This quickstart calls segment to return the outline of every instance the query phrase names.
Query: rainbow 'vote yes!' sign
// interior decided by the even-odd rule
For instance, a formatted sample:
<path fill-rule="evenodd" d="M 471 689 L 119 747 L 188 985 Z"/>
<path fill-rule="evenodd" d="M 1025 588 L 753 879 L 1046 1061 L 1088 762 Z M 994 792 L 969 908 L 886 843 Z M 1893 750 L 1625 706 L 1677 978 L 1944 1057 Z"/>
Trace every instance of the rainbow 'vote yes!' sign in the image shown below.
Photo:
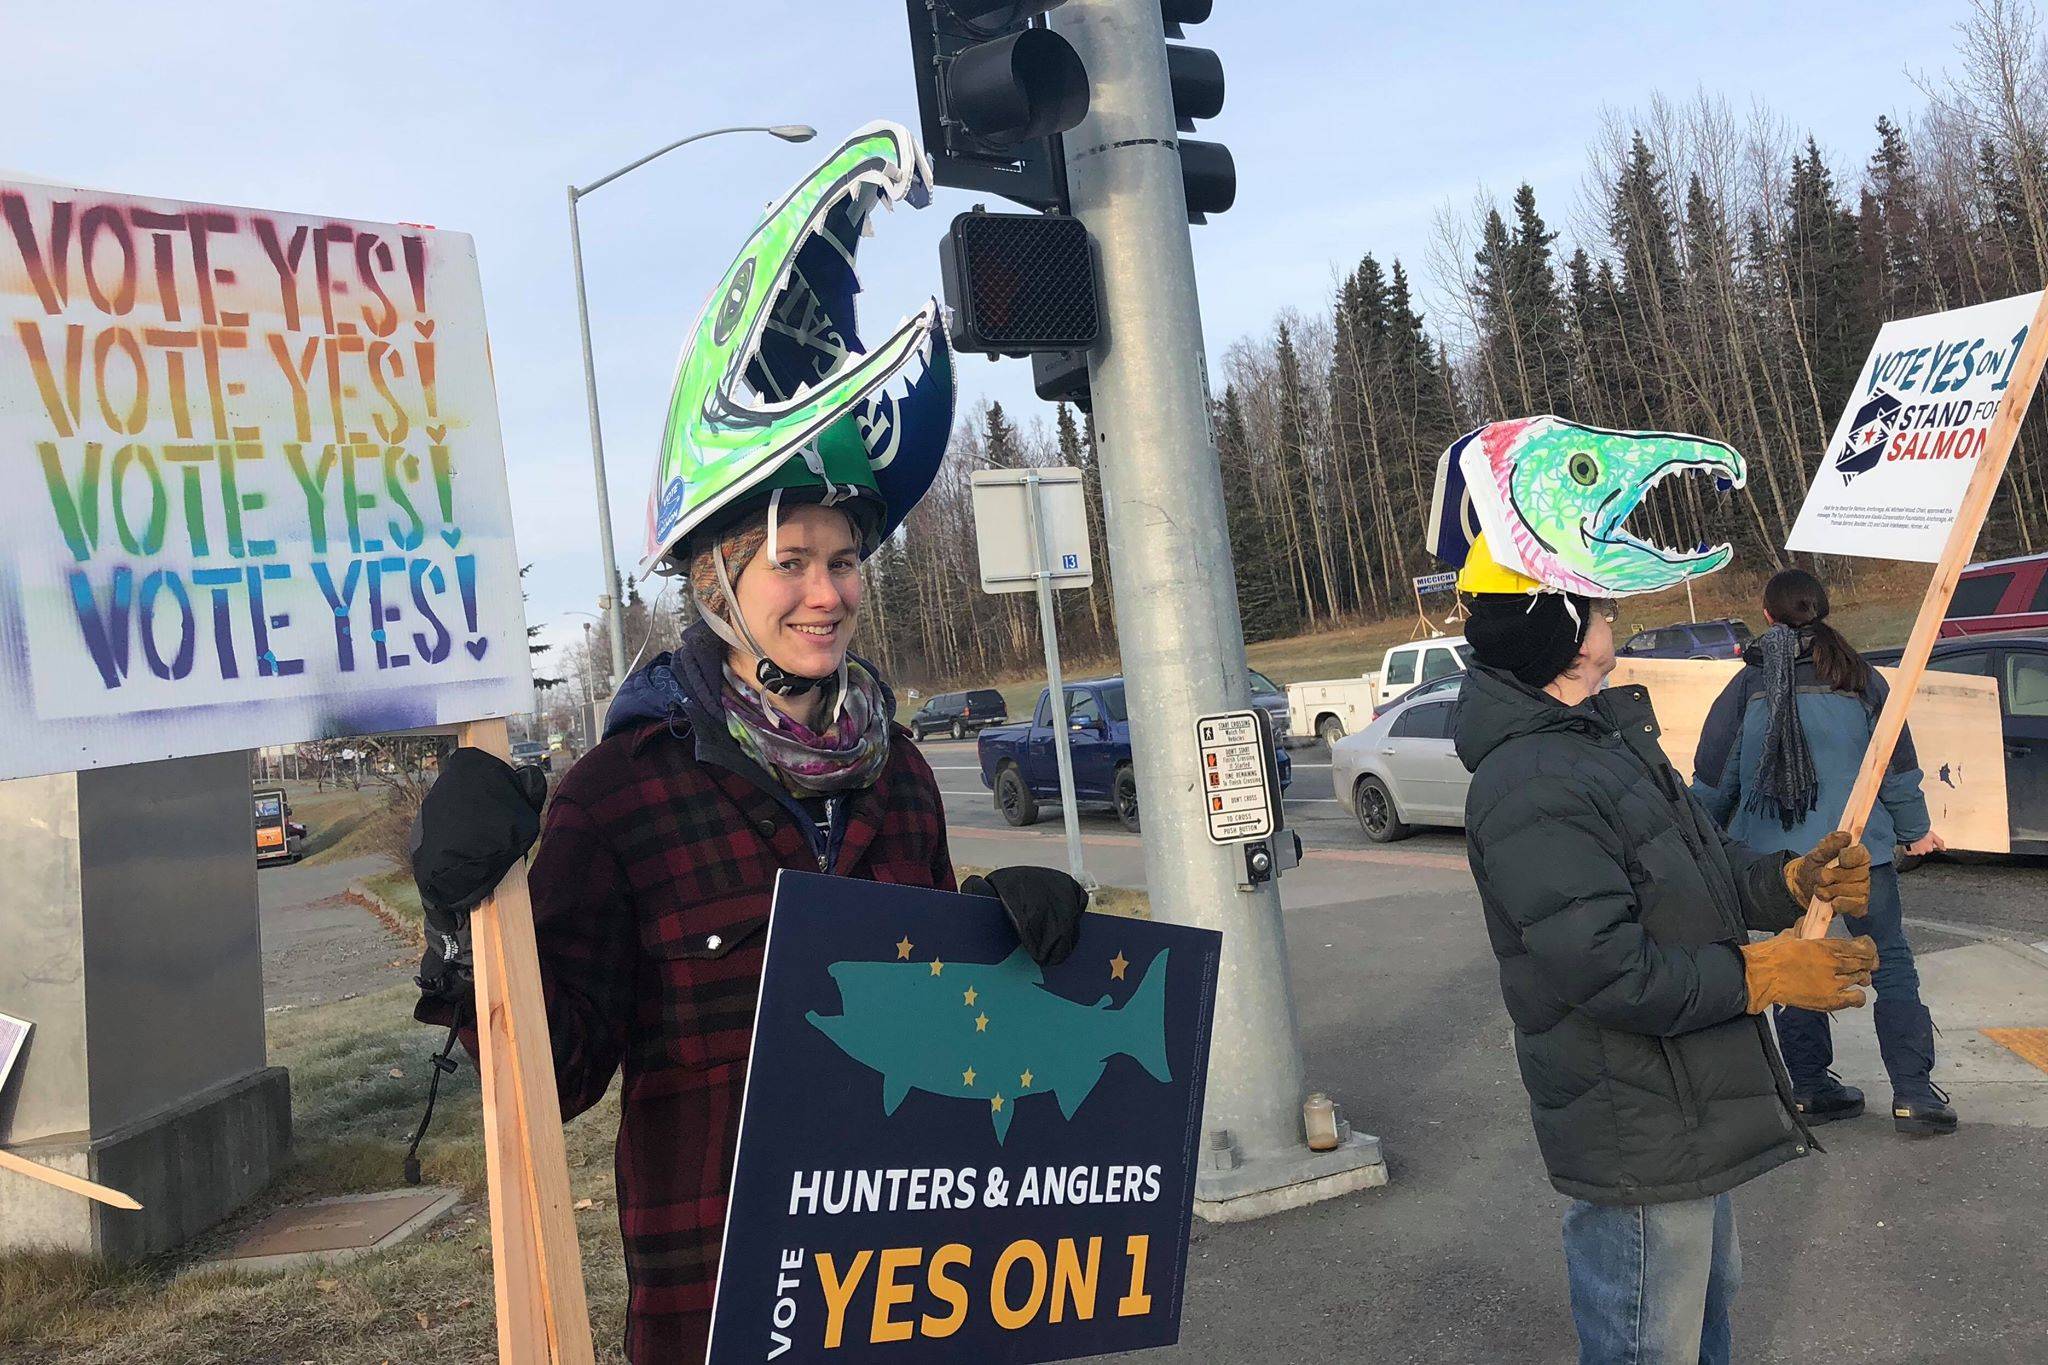
<path fill-rule="evenodd" d="M 32 183 L 0 183 L 0 676 L 0 778 L 479 719 L 527 709 L 530 679 L 504 465 L 474 246 L 464 233 L 145 198 Z"/>

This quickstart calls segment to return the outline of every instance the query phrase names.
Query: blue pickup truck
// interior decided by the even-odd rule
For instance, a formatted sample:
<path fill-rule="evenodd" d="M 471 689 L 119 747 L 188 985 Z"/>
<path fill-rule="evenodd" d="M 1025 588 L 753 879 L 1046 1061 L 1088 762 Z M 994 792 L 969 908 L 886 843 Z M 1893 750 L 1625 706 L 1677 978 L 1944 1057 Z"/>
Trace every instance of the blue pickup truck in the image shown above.
<path fill-rule="evenodd" d="M 1128 830 L 1140 829 L 1139 796 L 1134 775 L 1124 680 L 1119 677 L 1065 684 L 1066 709 L 1077 802 L 1109 806 Z M 1030 723 L 988 727 L 980 732 L 977 746 L 981 780 L 994 793 L 995 807 L 1010 826 L 1031 825 L 1039 819 L 1039 800 L 1059 801 L 1059 780 L 1048 690 L 1042 689 Z M 1283 790 L 1291 781 L 1291 764 L 1285 750 L 1277 752 Z"/>

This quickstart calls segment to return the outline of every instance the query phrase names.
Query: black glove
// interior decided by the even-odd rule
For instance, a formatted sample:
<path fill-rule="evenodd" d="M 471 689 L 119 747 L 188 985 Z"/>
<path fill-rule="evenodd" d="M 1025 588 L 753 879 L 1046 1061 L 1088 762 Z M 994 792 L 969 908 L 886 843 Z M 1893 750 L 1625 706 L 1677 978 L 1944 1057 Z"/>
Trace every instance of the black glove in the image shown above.
<path fill-rule="evenodd" d="M 1012 866 L 969 877 L 961 886 L 962 893 L 999 898 L 1028 954 L 1039 964 L 1049 966 L 1065 961 L 1075 947 L 1089 899 L 1089 892 L 1064 870 L 1032 866 Z"/>
<path fill-rule="evenodd" d="M 427 794 L 412 829 L 410 847 L 412 870 L 424 910 L 426 946 L 416 981 L 424 995 L 414 1014 L 425 1022 L 444 1023 L 467 1001 L 474 987 L 468 916 L 534 843 L 546 794 L 546 775 L 535 765 L 515 769 L 495 756 L 475 748 L 457 748 L 442 761 L 440 774 Z"/>

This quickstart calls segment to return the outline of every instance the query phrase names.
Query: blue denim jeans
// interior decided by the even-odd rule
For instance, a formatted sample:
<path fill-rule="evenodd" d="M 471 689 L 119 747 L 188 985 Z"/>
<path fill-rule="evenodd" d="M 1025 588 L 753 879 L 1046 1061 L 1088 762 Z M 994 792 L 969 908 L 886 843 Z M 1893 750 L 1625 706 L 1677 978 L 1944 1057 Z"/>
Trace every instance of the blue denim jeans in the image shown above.
<path fill-rule="evenodd" d="M 1726 1193 L 1713 1198 L 1652 1205 L 1602 1206 L 1574 1200 L 1564 1215 L 1563 1235 L 1573 1314 L 1579 1340 L 1581 1365 L 1727 1365 L 1732 1356 L 1730 1307 L 1742 1277 L 1732 1200 Z"/>
<path fill-rule="evenodd" d="M 1915 1093 L 1924 1086 L 1933 1060 L 1931 1035 L 1923 1040 L 1918 1036 L 1926 1030 L 1917 966 L 1903 927 L 1899 877 L 1894 864 L 1872 867 L 1868 915 L 1842 920 L 1851 934 L 1872 938 L 1879 956 L 1872 983 L 1879 1006 L 1873 1013 L 1882 1053 L 1896 1091 Z M 1828 1014 L 1783 1006 L 1774 1008 L 1774 1018 L 1781 1049 L 1795 1092 L 1809 1092 L 1820 1085 L 1834 1060 Z"/>

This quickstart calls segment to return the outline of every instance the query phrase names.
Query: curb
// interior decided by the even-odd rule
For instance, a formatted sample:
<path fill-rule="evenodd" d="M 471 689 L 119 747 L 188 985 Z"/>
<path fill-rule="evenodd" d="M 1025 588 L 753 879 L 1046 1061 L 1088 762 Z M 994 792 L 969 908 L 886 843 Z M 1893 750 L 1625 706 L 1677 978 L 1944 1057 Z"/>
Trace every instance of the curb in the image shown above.
<path fill-rule="evenodd" d="M 380 897 L 359 882 L 352 883 L 341 893 L 343 899 L 366 910 L 399 939 L 416 947 L 425 948 L 424 931 L 411 923 Z"/>

